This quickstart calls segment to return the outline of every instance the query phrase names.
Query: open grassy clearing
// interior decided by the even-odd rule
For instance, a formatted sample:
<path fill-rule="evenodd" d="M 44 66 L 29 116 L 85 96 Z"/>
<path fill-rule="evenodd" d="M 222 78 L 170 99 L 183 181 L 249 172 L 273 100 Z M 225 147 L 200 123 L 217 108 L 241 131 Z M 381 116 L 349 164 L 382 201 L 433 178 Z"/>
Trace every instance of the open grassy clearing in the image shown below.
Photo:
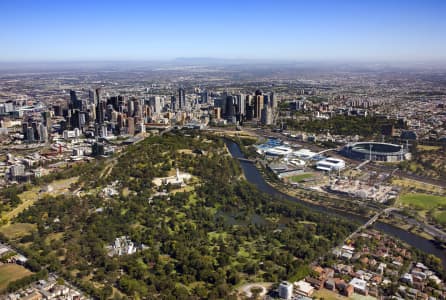
<path fill-rule="evenodd" d="M 4 265 L 0 265 L 0 293 L 5 292 L 6 289 L 9 283 L 11 282 L 32 274 L 33 273 L 23 267 L 15 264 L 2 264 Z"/>
<path fill-rule="evenodd" d="M 26 209 L 34 204 L 38 200 L 41 193 L 41 187 L 37 186 L 31 189 L 20 194 L 18 196 L 22 202 L 18 206 L 12 210 L 5 213 L 1 218 L 7 222 L 8 222 L 14 218 Z M 73 177 L 66 179 L 56 180 L 50 183 L 49 185 L 52 189 L 48 194 L 52 196 L 55 196 L 69 192 L 70 185 L 78 181 L 78 177 Z"/>
<path fill-rule="evenodd" d="M 15 239 L 20 238 L 26 235 L 27 235 L 33 231 L 38 227 L 34 224 L 24 223 L 13 223 L 15 224 L 10 224 L 6 225 L 1 228 L 0 229 L 0 233 L 4 234 L 8 239 Z"/>
<path fill-rule="evenodd" d="M 436 222 L 440 223 L 441 224 L 446 225 L 446 211 L 438 211 L 433 214 L 433 216 Z"/>
<path fill-rule="evenodd" d="M 22 193 L 18 195 L 18 196 L 22 202 L 15 208 L 14 209 L 10 211 L 5 213 L 2 217 L 2 219 L 6 220 L 8 222 L 19 214 L 26 209 L 31 206 L 38 200 L 39 196 L 40 187 L 35 187 L 30 190 Z"/>
<path fill-rule="evenodd" d="M 402 195 L 399 200 L 401 204 L 424 210 L 428 210 L 442 206 L 446 205 L 446 196 L 442 196 L 432 195 L 420 193 L 407 193 L 409 194 Z"/>
<path fill-rule="evenodd" d="M 422 145 L 418 145 L 417 148 L 422 151 L 436 151 L 441 149 L 441 146 L 436 146 Z"/>
<path fill-rule="evenodd" d="M 309 173 L 305 173 L 303 174 L 295 175 L 290 177 L 290 180 L 294 182 L 301 182 L 311 178 L 313 178 L 313 174 Z"/>

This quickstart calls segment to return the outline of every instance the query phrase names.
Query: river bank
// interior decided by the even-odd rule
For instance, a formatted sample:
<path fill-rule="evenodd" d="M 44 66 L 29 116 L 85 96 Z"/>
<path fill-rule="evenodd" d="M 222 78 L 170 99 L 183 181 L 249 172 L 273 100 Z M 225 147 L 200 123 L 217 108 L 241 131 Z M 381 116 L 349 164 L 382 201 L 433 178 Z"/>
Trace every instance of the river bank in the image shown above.
<path fill-rule="evenodd" d="M 345 211 L 340 211 L 332 208 L 310 203 L 296 197 L 291 196 L 276 189 L 267 183 L 260 172 L 257 168 L 254 163 L 247 161 L 239 161 L 247 181 L 254 185 L 260 190 L 272 196 L 295 202 L 313 210 L 323 213 L 327 213 L 337 217 L 346 218 L 357 222 L 363 224 L 367 222 L 367 218 Z M 378 221 L 372 226 L 375 228 L 385 233 L 398 238 L 413 247 L 426 253 L 434 255 L 441 259 L 444 268 L 446 269 L 446 252 L 438 247 L 431 241 L 390 224 Z M 229 151 L 234 158 L 245 158 L 238 144 L 229 140 L 225 140 Z"/>

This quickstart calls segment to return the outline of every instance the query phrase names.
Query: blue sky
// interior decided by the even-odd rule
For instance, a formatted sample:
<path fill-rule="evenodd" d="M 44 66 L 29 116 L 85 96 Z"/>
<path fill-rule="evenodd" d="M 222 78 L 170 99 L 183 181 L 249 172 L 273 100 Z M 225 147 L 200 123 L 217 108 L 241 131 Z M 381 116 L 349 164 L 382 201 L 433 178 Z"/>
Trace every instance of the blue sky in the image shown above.
<path fill-rule="evenodd" d="M 143 60 L 170 59 L 178 57 L 208 57 L 250 59 L 267 59 L 369 61 L 446 61 L 446 0 L 314 0 L 310 1 L 298 0 L 237 0 L 178 1 L 168 0 L 156 1 L 110 0 L 106 1 L 82 0 L 71 1 L 11 0 L 0 0 L 0 61 L 67 60 Z"/>

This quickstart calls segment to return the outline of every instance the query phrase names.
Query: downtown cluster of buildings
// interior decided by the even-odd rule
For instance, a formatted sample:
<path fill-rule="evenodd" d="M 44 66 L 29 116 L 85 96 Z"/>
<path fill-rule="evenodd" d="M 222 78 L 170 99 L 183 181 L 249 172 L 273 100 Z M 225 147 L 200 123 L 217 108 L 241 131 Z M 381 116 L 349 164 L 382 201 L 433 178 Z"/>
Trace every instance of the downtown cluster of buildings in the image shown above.
<path fill-rule="evenodd" d="M 202 129 L 209 125 L 241 124 L 245 122 L 261 123 L 267 125 L 272 124 L 277 116 L 277 100 L 272 93 L 263 93 L 260 89 L 252 94 L 221 92 L 209 92 L 203 89 L 197 88 L 187 90 L 180 86 L 173 95 L 167 95 L 163 92 L 146 93 L 138 96 L 104 93 L 101 88 L 75 91 L 70 89 L 65 99 L 47 103 L 38 100 L 20 99 L 0 102 L 0 134 L 4 137 L 1 142 L 4 149 L 8 149 L 8 159 L 0 164 L 0 175 L 3 186 L 9 182 L 22 182 L 45 174 L 49 171 L 41 168 L 63 160 L 73 162 L 87 159 L 91 156 L 107 155 L 117 150 L 116 143 L 111 143 L 115 139 L 125 140 L 131 143 L 138 141 L 148 133 L 154 133 L 176 126 Z M 34 151 L 34 156 L 31 163 L 29 157 L 29 151 Z"/>

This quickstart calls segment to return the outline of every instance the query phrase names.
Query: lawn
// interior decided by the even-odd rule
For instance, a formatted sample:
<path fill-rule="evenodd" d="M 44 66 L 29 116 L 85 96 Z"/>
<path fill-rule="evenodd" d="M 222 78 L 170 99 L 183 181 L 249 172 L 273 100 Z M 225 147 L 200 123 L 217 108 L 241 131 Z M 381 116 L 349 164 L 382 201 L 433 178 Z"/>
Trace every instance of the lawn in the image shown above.
<path fill-rule="evenodd" d="M 328 289 L 321 289 L 317 291 L 313 294 L 314 299 L 315 298 L 322 298 L 325 300 L 332 300 L 345 299 L 349 299 L 335 292 L 327 290 Z"/>
<path fill-rule="evenodd" d="M 300 182 L 305 181 L 305 180 L 313 177 L 313 174 L 309 173 L 305 173 L 303 174 L 295 175 L 290 177 L 290 180 L 294 182 Z"/>
<path fill-rule="evenodd" d="M 9 283 L 11 282 L 32 274 L 33 273 L 23 267 L 15 264 L 2 264 L 4 265 L 0 265 L 0 293 L 3 293 L 6 289 Z"/>
<path fill-rule="evenodd" d="M 436 146 L 422 145 L 418 145 L 417 148 L 422 151 L 436 151 L 441 149 L 441 147 L 440 146 Z"/>
<path fill-rule="evenodd" d="M 402 195 L 400 198 L 400 202 L 405 205 L 411 206 L 419 209 L 428 210 L 444 205 L 446 205 L 446 196 L 440 196 L 418 193 L 407 193 L 409 194 Z"/>
<path fill-rule="evenodd" d="M 446 224 L 446 211 L 438 211 L 440 212 L 435 212 L 433 216 L 436 222 L 440 223 L 441 224 Z"/>
<path fill-rule="evenodd" d="M 35 187 L 30 190 L 22 193 L 18 195 L 18 196 L 22 202 L 17 207 L 7 213 L 2 217 L 8 221 L 14 218 L 15 217 L 27 208 L 31 206 L 38 200 L 39 192 L 40 188 L 39 187 Z"/>
<path fill-rule="evenodd" d="M 37 228 L 35 224 L 23 223 L 15 223 L 13 224 L 6 225 L 1 228 L 0 229 L 0 233 L 4 234 L 8 239 L 16 239 L 24 236 L 30 233 Z"/>

